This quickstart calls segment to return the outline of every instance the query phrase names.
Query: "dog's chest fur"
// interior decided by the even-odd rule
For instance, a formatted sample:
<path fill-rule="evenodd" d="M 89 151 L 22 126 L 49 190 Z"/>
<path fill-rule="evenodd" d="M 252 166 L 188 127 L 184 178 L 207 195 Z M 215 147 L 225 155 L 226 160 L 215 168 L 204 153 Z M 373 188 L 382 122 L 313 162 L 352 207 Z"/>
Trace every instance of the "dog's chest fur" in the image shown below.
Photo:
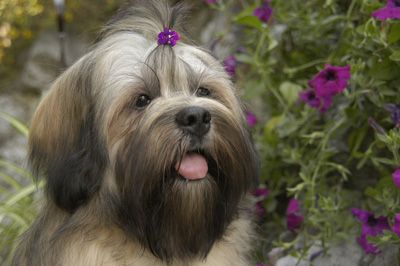
<path fill-rule="evenodd" d="M 174 266 L 236 266 L 251 265 L 248 257 L 251 244 L 251 226 L 249 220 L 245 219 L 239 219 L 232 223 L 223 239 L 217 242 L 211 250 L 206 259 L 202 260 L 201 259 L 186 261 L 177 261 L 169 263 L 163 262 L 158 259 L 138 245 L 128 241 L 121 231 L 106 229 L 96 231 L 96 239 L 89 241 L 82 239 L 81 235 L 72 236 L 74 244 L 69 247 L 66 245 L 65 256 L 62 260 L 60 266 L 67 266 L 71 265 L 78 266 L 98 266 L 102 265 L 107 266 Z"/>

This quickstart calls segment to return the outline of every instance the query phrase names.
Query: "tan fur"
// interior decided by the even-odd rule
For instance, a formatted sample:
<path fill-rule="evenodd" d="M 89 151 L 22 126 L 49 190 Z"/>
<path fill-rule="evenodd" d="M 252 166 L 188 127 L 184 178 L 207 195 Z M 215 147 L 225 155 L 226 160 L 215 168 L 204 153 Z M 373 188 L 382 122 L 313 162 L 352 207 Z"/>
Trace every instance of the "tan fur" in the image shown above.
<path fill-rule="evenodd" d="M 143 3 L 136 8 L 131 7 L 121 13 L 127 13 L 106 26 L 93 50 L 77 62 L 58 78 L 40 104 L 33 118 L 29 139 L 30 159 L 36 174 L 47 177 L 46 202 L 37 220 L 28 232 L 23 235 L 13 263 L 16 266 L 115 266 L 242 266 L 251 265 L 250 253 L 253 242 L 253 228 L 246 201 L 247 193 L 257 174 L 257 159 L 245 125 L 243 110 L 233 85 L 219 62 L 203 49 L 180 41 L 175 47 L 157 46 L 157 33 L 170 24 L 183 35 L 180 19 L 181 7 L 171 8 L 163 1 L 139 1 Z M 212 118 L 209 131 L 194 147 L 207 153 L 210 168 L 205 179 L 190 182 L 176 175 L 173 169 L 192 148 L 193 137 L 182 131 L 175 121 L 179 111 L 194 106 L 207 110 Z M 143 109 L 135 108 L 135 101 L 142 94 L 151 95 L 151 103 Z M 211 97 L 199 97 L 196 92 L 201 86 L 210 90 Z"/>
<path fill-rule="evenodd" d="M 129 266 L 221 266 L 239 266 L 250 265 L 248 254 L 251 248 L 251 242 L 253 238 L 252 231 L 252 225 L 248 219 L 239 219 L 231 224 L 225 237 L 221 241 L 217 242 L 205 260 L 185 261 L 178 261 L 168 264 L 157 259 L 151 254 L 135 243 L 128 240 L 122 231 L 116 228 L 95 228 L 95 240 L 91 241 L 83 237 L 79 234 L 68 237 L 70 244 L 64 245 L 59 266 Z"/>

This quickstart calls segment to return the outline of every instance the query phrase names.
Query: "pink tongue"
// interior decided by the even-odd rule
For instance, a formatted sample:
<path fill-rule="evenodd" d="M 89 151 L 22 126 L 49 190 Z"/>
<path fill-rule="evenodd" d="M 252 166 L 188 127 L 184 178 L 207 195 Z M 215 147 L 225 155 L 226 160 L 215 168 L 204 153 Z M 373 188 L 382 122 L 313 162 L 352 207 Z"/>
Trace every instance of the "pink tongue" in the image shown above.
<path fill-rule="evenodd" d="M 194 154 L 186 154 L 179 165 L 179 162 L 175 167 L 175 168 L 179 173 L 181 176 L 187 179 L 191 180 L 195 180 L 204 178 L 207 174 L 208 170 L 208 165 L 205 158 L 202 156 L 198 154 L 192 153 Z"/>

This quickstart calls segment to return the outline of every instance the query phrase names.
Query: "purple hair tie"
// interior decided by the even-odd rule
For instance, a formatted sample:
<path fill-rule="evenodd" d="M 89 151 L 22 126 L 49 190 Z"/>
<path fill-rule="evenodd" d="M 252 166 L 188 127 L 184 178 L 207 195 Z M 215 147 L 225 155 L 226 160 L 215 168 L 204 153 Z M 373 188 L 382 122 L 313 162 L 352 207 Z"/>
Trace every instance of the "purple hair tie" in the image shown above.
<path fill-rule="evenodd" d="M 175 46 L 178 40 L 180 40 L 180 36 L 177 32 L 172 30 L 168 28 L 164 28 L 164 30 L 158 34 L 158 44 L 161 45 L 170 45 L 171 47 Z"/>

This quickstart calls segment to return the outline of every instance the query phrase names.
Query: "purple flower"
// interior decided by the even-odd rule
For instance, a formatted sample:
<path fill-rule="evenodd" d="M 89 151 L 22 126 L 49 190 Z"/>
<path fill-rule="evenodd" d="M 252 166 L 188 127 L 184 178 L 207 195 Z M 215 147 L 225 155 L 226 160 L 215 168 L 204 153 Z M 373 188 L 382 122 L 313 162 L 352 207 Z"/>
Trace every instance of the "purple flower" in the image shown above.
<path fill-rule="evenodd" d="M 384 230 L 390 230 L 387 217 L 383 216 L 376 218 L 372 212 L 366 211 L 361 209 L 353 208 L 352 213 L 362 224 L 361 236 L 357 239 L 359 244 L 364 250 L 368 254 L 376 254 L 380 252 L 377 246 L 369 243 L 367 237 L 370 236 L 376 236 L 382 234 Z"/>
<path fill-rule="evenodd" d="M 256 215 L 256 216 L 260 218 L 260 219 L 265 217 L 266 215 L 266 209 L 265 209 L 263 201 L 259 201 L 261 202 L 256 202 L 256 204 L 254 206 L 254 212 Z"/>
<path fill-rule="evenodd" d="M 252 192 L 253 196 L 255 196 L 257 201 L 254 207 L 254 211 L 257 216 L 261 218 L 262 218 L 265 216 L 266 212 L 263 202 L 270 193 L 270 191 L 266 188 L 257 188 L 256 190 Z"/>
<path fill-rule="evenodd" d="M 211 4 L 215 4 L 219 1 L 217 0 L 204 0 L 205 3 L 211 5 Z"/>
<path fill-rule="evenodd" d="M 234 76 L 236 75 L 236 71 L 237 63 L 238 63 L 235 56 L 233 55 L 231 55 L 226 58 L 225 59 L 223 63 L 224 67 L 226 71 L 230 76 Z"/>
<path fill-rule="evenodd" d="M 372 17 L 376 18 L 375 19 L 383 21 L 389 19 L 400 19 L 400 0 L 388 0 L 386 6 L 383 8 L 377 10 L 372 13 Z"/>
<path fill-rule="evenodd" d="M 400 168 L 396 169 L 392 174 L 392 179 L 395 185 L 400 189 Z"/>
<path fill-rule="evenodd" d="M 383 106 L 385 107 L 384 108 L 391 113 L 391 118 L 396 127 L 400 127 L 400 105 L 394 104 L 387 104 Z"/>
<path fill-rule="evenodd" d="M 346 88 L 348 84 L 348 80 L 349 80 L 351 76 L 350 69 L 349 65 L 342 67 L 338 66 L 334 66 L 327 64 L 324 69 L 314 76 L 312 80 L 309 81 L 309 86 L 315 90 L 315 94 L 320 98 L 331 97 L 337 94 L 342 92 Z"/>
<path fill-rule="evenodd" d="M 400 213 L 397 213 L 394 218 L 394 223 L 392 227 L 392 231 L 398 235 L 400 238 Z"/>
<path fill-rule="evenodd" d="M 327 111 L 331 106 L 333 101 L 332 96 L 320 97 L 318 97 L 313 89 L 309 89 L 299 93 L 299 97 L 301 101 L 305 102 L 307 104 L 311 107 L 317 109 L 319 109 L 322 113 Z"/>
<path fill-rule="evenodd" d="M 269 189 L 265 188 L 257 188 L 252 194 L 260 200 L 264 200 L 270 193 Z"/>
<path fill-rule="evenodd" d="M 270 6 L 269 0 L 265 0 L 262 5 L 254 10 L 253 15 L 259 18 L 260 21 L 267 23 L 271 16 L 273 11 L 272 12 L 272 8 Z"/>
<path fill-rule="evenodd" d="M 361 236 L 357 238 L 357 241 L 362 248 L 365 252 L 367 254 L 379 254 L 380 252 L 379 248 L 375 245 L 372 244 L 368 242 L 367 235 L 365 234 L 361 234 Z"/>
<path fill-rule="evenodd" d="M 265 266 L 265 264 L 263 263 L 259 263 L 255 266 Z"/>
<path fill-rule="evenodd" d="M 311 107 L 314 108 L 319 108 L 321 104 L 321 103 L 320 99 L 316 96 L 315 92 L 313 89 L 309 89 L 299 93 L 299 99 L 306 103 Z"/>
<path fill-rule="evenodd" d="M 247 123 L 250 128 L 254 127 L 257 123 L 258 122 L 257 118 L 254 113 L 253 113 L 249 111 L 247 111 L 245 115 L 246 115 L 246 117 Z"/>
<path fill-rule="evenodd" d="M 158 44 L 161 45 L 170 45 L 171 47 L 175 46 L 178 40 L 180 40 L 180 36 L 177 32 L 167 28 L 163 28 L 165 29 L 163 31 L 159 33 L 158 38 Z"/>
<path fill-rule="evenodd" d="M 286 212 L 286 216 L 287 228 L 291 231 L 293 231 L 301 227 L 302 221 L 303 223 L 304 217 L 300 214 L 299 201 L 296 199 L 292 198 L 289 202 Z"/>
<path fill-rule="evenodd" d="M 350 66 L 341 67 L 339 66 L 334 66 L 327 64 L 324 69 L 314 76 L 309 82 L 310 89 L 300 92 L 299 96 L 300 100 L 304 102 L 313 108 L 317 109 L 322 113 L 327 111 L 332 105 L 333 101 L 333 97 L 337 94 L 342 92 L 347 86 L 351 75 L 350 70 Z"/>

